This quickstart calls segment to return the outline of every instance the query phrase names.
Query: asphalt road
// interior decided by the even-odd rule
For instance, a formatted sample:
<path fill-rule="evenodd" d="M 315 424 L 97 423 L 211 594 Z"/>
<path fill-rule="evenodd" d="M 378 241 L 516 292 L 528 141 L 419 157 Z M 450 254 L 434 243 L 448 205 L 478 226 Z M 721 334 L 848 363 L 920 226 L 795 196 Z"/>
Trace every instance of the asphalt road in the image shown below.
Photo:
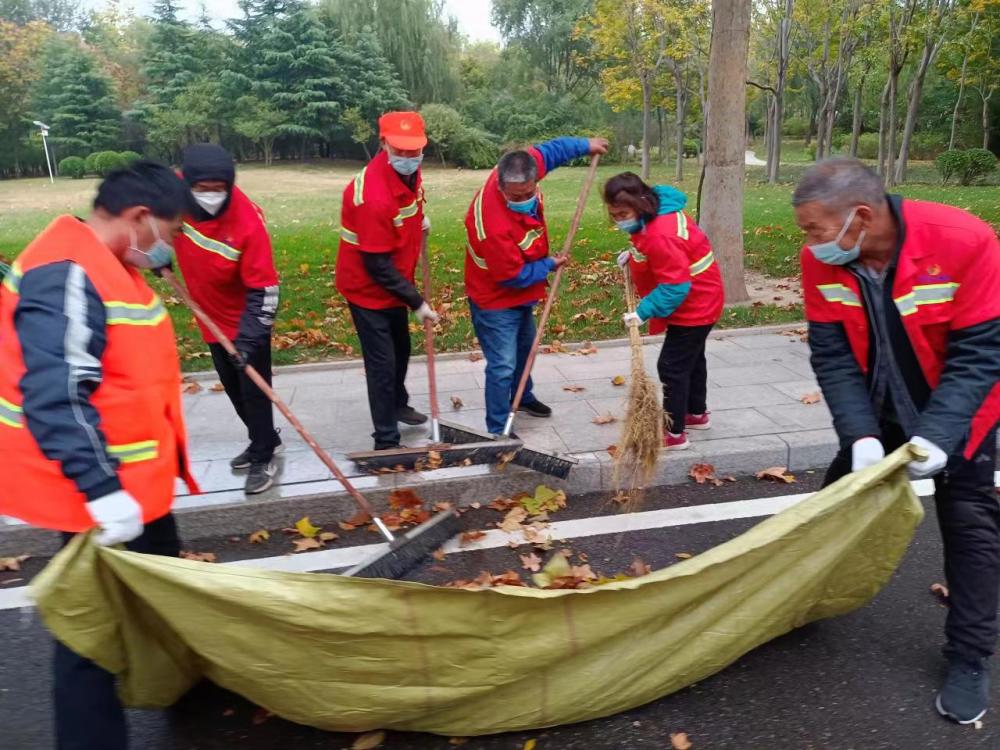
<path fill-rule="evenodd" d="M 534 738 L 537 750 L 670 749 L 670 733 L 686 731 L 695 750 L 904 750 L 986 748 L 1000 750 L 1000 731 L 989 713 L 983 728 L 959 727 L 939 718 L 931 704 L 944 667 L 939 652 L 945 608 L 929 592 L 930 584 L 942 580 L 940 549 L 932 503 L 927 503 L 928 515 L 895 578 L 868 607 L 846 616 L 807 626 L 755 650 L 724 671 L 692 687 L 635 710 L 591 722 L 547 730 L 469 739 L 459 746 L 473 750 L 518 750 Z M 255 707 L 235 695 L 203 684 L 169 712 L 129 712 L 134 750 L 300 750 L 349 748 L 356 736 L 326 733 L 273 718 L 255 722 Z M 50 641 L 32 610 L 0 610 L 0 750 L 42 750 L 52 746 L 49 694 Z M 567 540 L 563 546 L 586 555 L 593 568 L 608 575 L 626 569 L 636 555 L 655 568 L 674 563 L 678 552 L 697 554 L 750 528 L 755 519 L 721 521 Z M 743 479 L 720 488 L 693 486 L 666 489 L 647 499 L 645 509 L 714 503 L 809 491 L 819 482 L 813 474 L 790 486 Z M 520 569 L 516 551 L 504 547 L 449 555 L 444 561 L 431 561 L 410 577 L 436 583 L 475 576 L 482 570 Z M 291 549 L 289 538 L 277 530 L 265 545 L 252 545 L 243 537 L 191 541 L 187 548 L 215 552 L 221 561 L 286 554 Z M 424 749 L 456 747 L 448 738 L 389 732 L 383 747 Z M 572 499 L 570 507 L 554 516 L 555 521 L 614 513 L 604 497 Z M 502 517 L 485 508 L 462 517 L 467 528 L 482 528 Z M 22 573 L 0 573 L 0 589 L 23 585 L 23 581 L 4 584 L 12 578 L 29 578 L 44 561 L 30 561 Z M 342 532 L 337 546 L 377 541 L 368 531 Z M 333 526 L 336 519 L 312 519 Z"/>

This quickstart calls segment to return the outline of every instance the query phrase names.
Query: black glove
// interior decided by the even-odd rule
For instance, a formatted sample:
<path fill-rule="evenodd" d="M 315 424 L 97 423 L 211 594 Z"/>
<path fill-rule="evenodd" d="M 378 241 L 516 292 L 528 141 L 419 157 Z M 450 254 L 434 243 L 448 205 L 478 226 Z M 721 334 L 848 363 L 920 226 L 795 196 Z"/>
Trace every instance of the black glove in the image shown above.
<path fill-rule="evenodd" d="M 163 270 L 168 270 L 173 274 L 174 270 L 172 262 L 166 265 L 151 269 L 152 274 L 159 278 L 163 278 Z"/>
<path fill-rule="evenodd" d="M 245 371 L 248 362 L 249 354 L 243 351 L 237 350 L 234 354 L 230 354 L 230 358 L 235 367 L 242 372 Z"/>

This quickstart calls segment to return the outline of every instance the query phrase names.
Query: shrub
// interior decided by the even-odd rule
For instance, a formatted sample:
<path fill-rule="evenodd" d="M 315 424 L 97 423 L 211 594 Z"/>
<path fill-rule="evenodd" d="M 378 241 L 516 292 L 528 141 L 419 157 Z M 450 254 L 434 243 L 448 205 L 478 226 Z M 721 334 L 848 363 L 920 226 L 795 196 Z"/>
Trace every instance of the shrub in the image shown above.
<path fill-rule="evenodd" d="M 805 148 L 808 155 L 812 160 L 816 160 L 817 148 L 815 141 Z"/>
<path fill-rule="evenodd" d="M 911 140 L 909 156 L 910 159 L 929 161 L 935 159 L 946 150 L 947 146 L 944 136 L 934 133 L 920 133 L 914 135 Z"/>
<path fill-rule="evenodd" d="M 966 157 L 966 162 L 961 177 L 961 185 L 968 185 L 978 179 L 986 176 L 997 170 L 997 158 L 989 149 L 976 148 L 965 151 Z"/>
<path fill-rule="evenodd" d="M 95 175 L 98 174 L 96 159 L 100 152 L 95 152 L 88 155 L 85 159 L 85 174 Z"/>
<path fill-rule="evenodd" d="M 842 153 L 846 153 L 849 148 L 851 137 L 851 133 L 835 133 L 831 140 L 832 150 Z"/>
<path fill-rule="evenodd" d="M 803 138 L 808 134 L 809 126 L 809 121 L 804 118 L 790 118 L 785 121 L 783 128 L 783 134 L 790 137 Z"/>
<path fill-rule="evenodd" d="M 124 166 L 127 166 L 143 158 L 139 153 L 128 150 L 127 151 L 123 151 L 118 154 L 122 161 Z"/>
<path fill-rule="evenodd" d="M 697 157 L 701 151 L 701 144 L 699 139 L 691 138 L 693 139 L 685 139 L 683 148 L 684 150 L 684 158 L 690 158 Z"/>
<path fill-rule="evenodd" d="M 58 163 L 58 171 L 61 176 L 67 177 L 75 179 L 81 179 L 86 175 L 85 160 L 78 156 L 71 156 L 63 159 Z"/>
<path fill-rule="evenodd" d="M 879 143 L 879 135 L 876 133 L 864 133 L 859 136 L 857 155 L 860 159 L 875 159 L 878 157 Z"/>
<path fill-rule="evenodd" d="M 105 151 L 94 154 L 94 167 L 97 174 L 102 177 L 106 176 L 112 171 L 128 164 L 119 153 L 112 151 Z"/>

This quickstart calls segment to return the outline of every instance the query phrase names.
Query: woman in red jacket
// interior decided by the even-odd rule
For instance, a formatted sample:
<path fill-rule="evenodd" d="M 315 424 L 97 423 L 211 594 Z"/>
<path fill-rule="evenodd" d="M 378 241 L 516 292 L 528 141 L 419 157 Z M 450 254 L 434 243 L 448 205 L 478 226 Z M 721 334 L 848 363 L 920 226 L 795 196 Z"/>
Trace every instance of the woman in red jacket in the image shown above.
<path fill-rule="evenodd" d="M 687 429 L 709 429 L 710 421 L 707 405 L 707 369 L 705 351 L 707 337 L 723 310 L 723 284 L 708 238 L 684 212 L 687 196 L 670 186 L 649 186 L 633 173 L 625 172 L 612 178 L 604 186 L 604 198 L 610 216 L 619 228 L 631 236 L 632 247 L 619 255 L 618 264 L 629 267 L 634 285 L 642 299 L 636 311 L 623 316 L 626 326 L 650 323 L 650 333 L 667 332 L 658 361 L 658 371 L 664 390 L 663 406 L 668 420 L 663 445 L 668 450 L 684 450 L 691 446 L 687 437 Z"/>

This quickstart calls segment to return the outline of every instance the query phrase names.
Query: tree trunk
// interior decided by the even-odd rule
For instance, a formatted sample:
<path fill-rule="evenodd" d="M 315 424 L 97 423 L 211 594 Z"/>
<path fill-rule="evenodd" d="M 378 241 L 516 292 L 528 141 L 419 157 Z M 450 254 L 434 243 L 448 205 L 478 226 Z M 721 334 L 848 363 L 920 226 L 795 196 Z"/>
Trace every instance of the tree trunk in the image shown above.
<path fill-rule="evenodd" d="M 751 10 L 751 0 L 714 0 L 712 6 L 713 20 L 708 82 L 710 107 L 706 140 L 703 227 L 711 242 L 720 263 L 727 301 L 731 303 L 743 302 L 749 299 L 744 275 L 743 220 L 744 211 L 746 82 Z"/>
<path fill-rule="evenodd" d="M 895 186 L 895 168 L 897 116 L 896 108 L 899 71 L 894 71 L 890 74 L 889 89 L 886 164 L 884 177 L 885 187 L 891 187 Z"/>
<path fill-rule="evenodd" d="M 648 73 L 640 76 L 642 89 L 643 105 L 643 123 L 642 128 L 643 136 L 642 151 L 641 176 L 644 181 L 649 180 L 650 168 L 650 139 L 652 127 L 652 109 L 651 105 L 652 95 L 652 88 Z"/>
<path fill-rule="evenodd" d="M 768 142 L 767 171 L 769 184 L 776 184 L 779 178 L 783 120 L 784 114 L 784 96 L 790 52 L 790 34 L 793 11 L 793 0 L 785 0 L 785 7 L 783 17 L 779 24 L 778 40 L 778 65 L 775 90 L 770 128 L 771 136 Z"/>
<path fill-rule="evenodd" d="M 969 56 L 968 51 L 964 56 L 960 76 L 959 89 L 952 117 L 948 150 L 953 150 L 955 146 L 958 116 L 964 95 L 965 87 L 965 81 Z"/>
<path fill-rule="evenodd" d="M 981 121 L 983 133 L 982 149 L 988 149 L 990 141 L 991 121 L 989 102 L 995 90 L 991 88 L 989 95 L 983 96 L 981 91 L 982 104 Z"/>
<path fill-rule="evenodd" d="M 676 158 L 675 179 L 679 184 L 683 179 L 684 147 L 684 123 L 686 118 L 687 98 L 684 86 L 682 71 L 679 64 L 674 63 L 674 74 L 676 89 L 675 99 L 676 103 Z"/>
<path fill-rule="evenodd" d="M 889 81 L 887 80 L 882 93 L 880 100 L 879 133 L 878 164 L 878 174 L 884 178 L 885 174 L 886 142 L 887 135 L 886 129 L 888 118 L 888 99 L 890 87 Z"/>
<path fill-rule="evenodd" d="M 933 29 L 928 30 L 925 34 L 923 51 L 916 74 L 909 88 L 908 95 L 909 100 L 906 119 L 896 167 L 895 178 L 896 183 L 905 182 L 910 146 L 922 97 L 923 87 L 928 69 L 935 58 L 944 40 L 944 35 L 938 36 L 946 6 L 944 2 L 936 4 L 938 13 L 937 21 Z"/>
<path fill-rule="evenodd" d="M 854 95 L 852 129 L 852 134 L 849 155 L 853 158 L 857 158 L 860 133 L 863 122 L 862 106 L 864 79 L 862 79 L 857 88 Z"/>

